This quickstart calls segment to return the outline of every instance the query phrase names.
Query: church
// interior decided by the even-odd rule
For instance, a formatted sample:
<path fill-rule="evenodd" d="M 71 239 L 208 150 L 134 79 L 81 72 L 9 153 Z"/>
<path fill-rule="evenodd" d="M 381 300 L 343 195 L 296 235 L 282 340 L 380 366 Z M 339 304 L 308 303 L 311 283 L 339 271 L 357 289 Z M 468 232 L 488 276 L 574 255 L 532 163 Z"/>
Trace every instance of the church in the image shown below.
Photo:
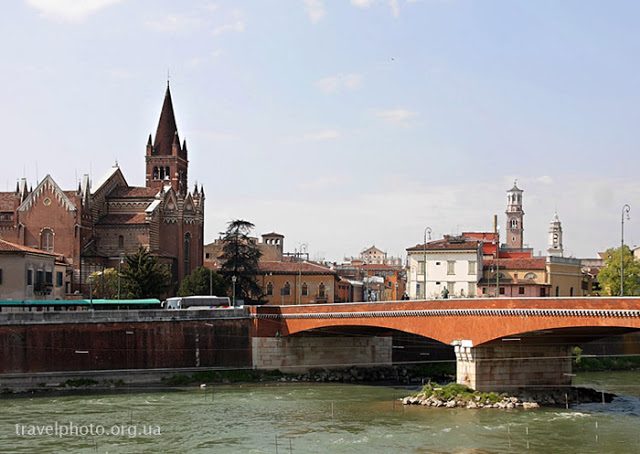
<path fill-rule="evenodd" d="M 203 264 L 204 204 L 204 189 L 195 185 L 193 191 L 188 190 L 188 153 L 186 140 L 180 140 L 176 123 L 170 89 L 168 83 L 155 136 L 149 135 L 145 153 L 146 166 L 145 187 L 130 186 L 118 164 L 111 168 L 101 180 L 94 183 L 86 174 L 75 190 L 63 190 L 49 174 L 34 187 L 29 187 L 25 178 L 18 181 L 15 191 L 0 192 L 0 238 L 9 242 L 55 254 L 67 264 L 66 292 L 88 294 L 87 276 L 108 267 L 118 268 L 125 256 L 133 253 L 141 246 L 147 248 L 160 262 L 169 265 L 175 286 L 193 270 Z"/>

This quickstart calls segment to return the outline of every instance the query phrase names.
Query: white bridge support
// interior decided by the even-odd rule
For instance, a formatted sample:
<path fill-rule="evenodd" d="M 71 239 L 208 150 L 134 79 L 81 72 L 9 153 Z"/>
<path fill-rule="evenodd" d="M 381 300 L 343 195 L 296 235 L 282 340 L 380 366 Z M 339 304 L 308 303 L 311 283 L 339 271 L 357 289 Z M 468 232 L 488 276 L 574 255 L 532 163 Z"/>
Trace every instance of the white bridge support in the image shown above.
<path fill-rule="evenodd" d="M 509 391 L 520 388 L 551 387 L 571 386 L 572 368 L 570 347 L 544 344 L 530 345 L 523 343 L 518 339 L 505 339 L 499 343 L 495 343 L 473 347 L 471 341 L 465 340 L 454 342 L 457 367 L 457 383 L 462 384 L 479 391 Z"/>

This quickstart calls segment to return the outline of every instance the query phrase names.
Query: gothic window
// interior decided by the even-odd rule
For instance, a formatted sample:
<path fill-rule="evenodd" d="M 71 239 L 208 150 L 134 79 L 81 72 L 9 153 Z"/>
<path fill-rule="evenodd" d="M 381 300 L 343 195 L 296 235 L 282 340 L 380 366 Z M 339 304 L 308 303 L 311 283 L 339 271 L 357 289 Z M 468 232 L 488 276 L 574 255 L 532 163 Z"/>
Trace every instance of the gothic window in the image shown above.
<path fill-rule="evenodd" d="M 158 180 L 159 178 L 159 174 L 158 167 L 156 166 L 154 166 L 153 171 L 153 178 L 154 180 Z"/>
<path fill-rule="evenodd" d="M 273 284 L 270 282 L 267 284 L 266 293 L 268 296 L 272 296 L 273 294 Z"/>
<path fill-rule="evenodd" d="M 301 287 L 301 295 L 304 296 L 308 296 L 308 287 L 307 283 L 303 283 Z"/>
<path fill-rule="evenodd" d="M 191 234 L 188 231 L 184 236 L 183 252 L 184 264 L 184 273 L 189 274 L 191 268 L 190 257 Z"/>
<path fill-rule="evenodd" d="M 53 252 L 54 248 L 54 234 L 52 229 L 46 228 L 41 231 L 41 245 L 40 249 L 41 249 L 47 252 Z"/>
<path fill-rule="evenodd" d="M 160 167 L 159 172 L 159 178 L 160 180 L 164 180 L 164 175 L 165 177 L 164 171 L 164 167 Z"/>
<path fill-rule="evenodd" d="M 517 219 L 511 219 L 511 227 L 512 229 L 516 229 L 518 227 L 518 223 Z"/>
<path fill-rule="evenodd" d="M 118 248 L 121 250 L 125 249 L 124 248 L 124 237 L 123 235 L 119 235 L 118 238 Z"/>
<path fill-rule="evenodd" d="M 318 295 L 320 298 L 324 298 L 325 296 L 325 285 L 324 283 L 320 283 L 318 291 Z"/>
<path fill-rule="evenodd" d="M 284 296 L 288 296 L 290 295 L 291 287 L 289 282 L 285 282 L 285 283 L 282 289 L 281 290 L 281 294 Z"/>
<path fill-rule="evenodd" d="M 170 179 L 170 168 L 167 166 L 165 169 L 165 179 Z"/>

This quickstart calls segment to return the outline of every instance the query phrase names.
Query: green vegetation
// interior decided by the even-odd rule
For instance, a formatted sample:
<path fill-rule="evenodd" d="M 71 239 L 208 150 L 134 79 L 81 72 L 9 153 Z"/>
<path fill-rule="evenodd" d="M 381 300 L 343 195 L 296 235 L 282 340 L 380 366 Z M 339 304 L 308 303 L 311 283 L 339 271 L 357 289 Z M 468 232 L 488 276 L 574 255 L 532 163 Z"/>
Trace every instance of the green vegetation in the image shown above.
<path fill-rule="evenodd" d="M 612 296 L 618 296 L 620 291 L 620 280 L 621 276 L 620 269 L 621 259 L 624 266 L 624 296 L 633 296 L 640 295 L 640 262 L 634 258 L 632 251 L 626 246 L 623 248 L 610 248 L 605 253 L 606 258 L 604 267 L 600 271 L 598 275 L 598 281 L 605 294 Z"/>
<path fill-rule="evenodd" d="M 448 401 L 453 399 L 466 402 L 473 400 L 484 402 L 496 403 L 500 402 L 504 395 L 493 392 L 478 392 L 473 390 L 467 386 L 455 383 L 451 383 L 446 385 L 438 385 L 440 384 L 430 382 L 424 386 L 419 394 L 423 394 L 427 397 L 434 397 L 443 401 Z"/>
<path fill-rule="evenodd" d="M 227 291 L 226 284 L 223 277 L 218 273 L 210 270 L 204 267 L 198 267 L 189 275 L 184 278 L 178 291 L 178 296 L 207 295 L 225 296 Z"/>
<path fill-rule="evenodd" d="M 67 380 L 64 384 L 65 387 L 80 387 L 97 385 L 99 383 L 98 382 L 92 379 L 84 378 L 80 378 L 78 379 L 71 379 Z"/>
<path fill-rule="evenodd" d="M 415 365 L 411 367 L 411 371 L 414 376 L 428 377 L 431 379 L 444 381 L 455 380 L 456 370 L 456 365 L 454 361 L 450 362 L 431 363 Z"/>
<path fill-rule="evenodd" d="M 171 285 L 171 275 L 167 266 L 159 263 L 156 257 L 152 256 L 144 247 L 140 246 L 138 250 L 132 255 L 126 257 L 126 263 L 121 275 L 122 276 L 123 294 L 128 298 L 136 299 L 147 298 L 159 298 L 164 295 Z"/>
<path fill-rule="evenodd" d="M 114 268 L 107 268 L 103 270 L 91 273 L 89 277 L 89 281 L 92 285 L 92 298 L 115 299 L 118 297 L 118 271 Z"/>
<path fill-rule="evenodd" d="M 226 383 L 253 382 L 263 380 L 268 381 L 290 376 L 277 370 L 269 371 L 259 371 L 251 369 L 242 369 L 243 370 L 207 371 L 197 372 L 189 375 L 181 374 L 176 374 L 161 380 L 165 385 L 172 386 L 185 386 L 193 384 L 212 383 Z"/>
<path fill-rule="evenodd" d="M 243 299 L 246 303 L 259 304 L 263 303 L 262 298 L 262 291 L 255 278 L 259 273 L 259 259 L 262 254 L 257 245 L 249 236 L 254 226 L 251 222 L 243 220 L 234 220 L 229 222 L 227 230 L 223 234 L 223 248 L 221 273 L 225 280 L 228 289 L 233 289 L 233 278 L 236 278 L 235 289 L 236 299 Z"/>
<path fill-rule="evenodd" d="M 640 369 L 640 356 L 627 356 L 593 357 L 583 357 L 585 356 L 574 359 L 573 370 L 580 372 L 603 371 L 626 370 L 633 370 Z"/>

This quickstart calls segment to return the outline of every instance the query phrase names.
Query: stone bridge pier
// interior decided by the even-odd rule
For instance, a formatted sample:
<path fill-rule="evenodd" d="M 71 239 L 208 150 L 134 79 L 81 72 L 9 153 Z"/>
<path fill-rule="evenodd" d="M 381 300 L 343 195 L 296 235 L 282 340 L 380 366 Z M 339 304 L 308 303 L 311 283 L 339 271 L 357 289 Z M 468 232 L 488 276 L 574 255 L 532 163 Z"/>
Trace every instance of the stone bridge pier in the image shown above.
<path fill-rule="evenodd" d="M 504 339 L 499 341 L 474 347 L 470 340 L 454 341 L 456 360 L 457 383 L 462 384 L 479 391 L 501 391 L 508 392 L 518 388 L 553 387 L 571 386 L 572 373 L 571 347 L 564 345 L 557 345 L 541 344 L 529 345 L 519 339 Z"/>

